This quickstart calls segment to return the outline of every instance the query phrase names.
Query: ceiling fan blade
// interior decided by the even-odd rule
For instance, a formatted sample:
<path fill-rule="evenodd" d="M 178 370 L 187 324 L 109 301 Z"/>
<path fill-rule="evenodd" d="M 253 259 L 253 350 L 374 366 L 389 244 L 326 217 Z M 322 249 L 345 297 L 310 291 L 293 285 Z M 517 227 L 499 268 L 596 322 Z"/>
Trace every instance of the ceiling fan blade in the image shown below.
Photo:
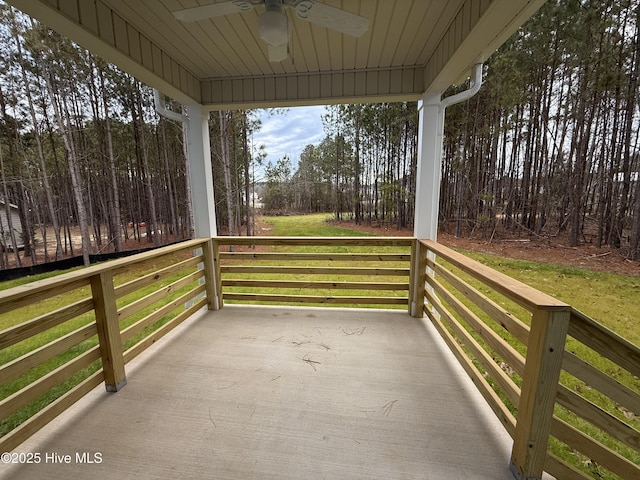
<path fill-rule="evenodd" d="M 280 62 L 288 58 L 288 44 L 283 44 L 285 45 L 275 46 L 267 45 L 269 61 L 272 62 Z"/>
<path fill-rule="evenodd" d="M 173 12 L 174 17 L 178 20 L 184 22 L 190 22 L 237 13 L 248 11 L 253 8 L 253 3 L 249 0 L 231 0 L 225 2 L 217 3 L 184 9 Z"/>
<path fill-rule="evenodd" d="M 312 0 L 301 0 L 296 3 L 294 7 L 296 15 L 299 18 L 354 37 L 359 37 L 365 33 L 369 27 L 369 20 L 365 17 L 334 7 Z"/>

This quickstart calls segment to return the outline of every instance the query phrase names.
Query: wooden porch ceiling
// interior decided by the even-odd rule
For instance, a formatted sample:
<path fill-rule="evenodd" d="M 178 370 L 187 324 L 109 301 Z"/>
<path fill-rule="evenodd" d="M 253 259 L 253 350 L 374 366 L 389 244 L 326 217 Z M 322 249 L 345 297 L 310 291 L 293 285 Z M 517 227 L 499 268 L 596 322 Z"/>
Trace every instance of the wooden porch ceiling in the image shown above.
<path fill-rule="evenodd" d="M 7 0 L 13 5 L 152 86 L 184 103 L 199 103 L 211 109 L 320 104 L 371 101 L 416 100 L 426 91 L 441 91 L 464 78 L 472 65 L 483 61 L 543 4 L 543 0 L 318 0 L 370 19 L 369 31 L 357 39 L 288 16 L 292 22 L 291 57 L 281 62 L 269 62 L 265 46 L 257 34 L 257 17 L 264 7 L 257 7 L 247 12 L 189 23 L 178 22 L 171 13 L 176 10 L 214 3 L 219 0 Z"/>

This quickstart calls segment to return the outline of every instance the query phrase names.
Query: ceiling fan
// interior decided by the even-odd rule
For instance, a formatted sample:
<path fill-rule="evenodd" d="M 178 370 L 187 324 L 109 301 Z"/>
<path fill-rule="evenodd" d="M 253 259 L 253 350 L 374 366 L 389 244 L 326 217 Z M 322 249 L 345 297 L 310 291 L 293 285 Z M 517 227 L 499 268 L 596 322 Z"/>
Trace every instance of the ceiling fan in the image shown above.
<path fill-rule="evenodd" d="M 266 10 L 258 15 L 258 32 L 260 37 L 267 45 L 270 62 L 280 62 L 288 57 L 289 49 L 290 25 L 285 11 L 285 7 L 293 10 L 296 16 L 301 19 L 358 38 L 368 30 L 369 20 L 359 15 L 312 0 L 228 0 L 219 3 L 215 3 L 179 10 L 172 13 L 176 19 L 185 22 L 191 22 L 248 11 L 259 5 L 264 5 Z"/>

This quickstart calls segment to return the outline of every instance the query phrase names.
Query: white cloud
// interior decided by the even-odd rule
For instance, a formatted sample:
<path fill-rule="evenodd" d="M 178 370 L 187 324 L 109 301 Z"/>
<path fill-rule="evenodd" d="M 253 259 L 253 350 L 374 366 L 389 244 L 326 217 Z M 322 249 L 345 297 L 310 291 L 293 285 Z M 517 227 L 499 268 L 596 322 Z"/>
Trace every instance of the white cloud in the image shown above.
<path fill-rule="evenodd" d="M 281 113 L 269 114 L 267 110 L 258 111 L 258 117 L 262 123 L 261 128 L 253 134 L 253 143 L 255 150 L 262 144 L 267 155 L 264 161 L 265 165 L 270 160 L 273 164 L 286 155 L 291 159 L 294 169 L 301 153 L 308 144 L 317 145 L 325 136 L 322 123 L 322 116 L 325 112 L 325 106 L 312 106 L 310 107 L 291 107 Z"/>

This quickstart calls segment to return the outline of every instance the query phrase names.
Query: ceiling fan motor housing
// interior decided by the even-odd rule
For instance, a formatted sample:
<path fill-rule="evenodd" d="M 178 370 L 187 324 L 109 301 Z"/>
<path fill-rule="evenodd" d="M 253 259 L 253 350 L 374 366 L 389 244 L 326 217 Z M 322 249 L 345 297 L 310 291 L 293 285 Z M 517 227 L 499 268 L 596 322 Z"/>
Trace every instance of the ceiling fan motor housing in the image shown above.
<path fill-rule="evenodd" d="M 282 0 L 265 0 L 266 11 L 259 15 L 258 20 L 258 32 L 261 39 L 271 46 L 280 46 L 288 44 L 288 20 L 286 15 L 283 11 Z"/>

